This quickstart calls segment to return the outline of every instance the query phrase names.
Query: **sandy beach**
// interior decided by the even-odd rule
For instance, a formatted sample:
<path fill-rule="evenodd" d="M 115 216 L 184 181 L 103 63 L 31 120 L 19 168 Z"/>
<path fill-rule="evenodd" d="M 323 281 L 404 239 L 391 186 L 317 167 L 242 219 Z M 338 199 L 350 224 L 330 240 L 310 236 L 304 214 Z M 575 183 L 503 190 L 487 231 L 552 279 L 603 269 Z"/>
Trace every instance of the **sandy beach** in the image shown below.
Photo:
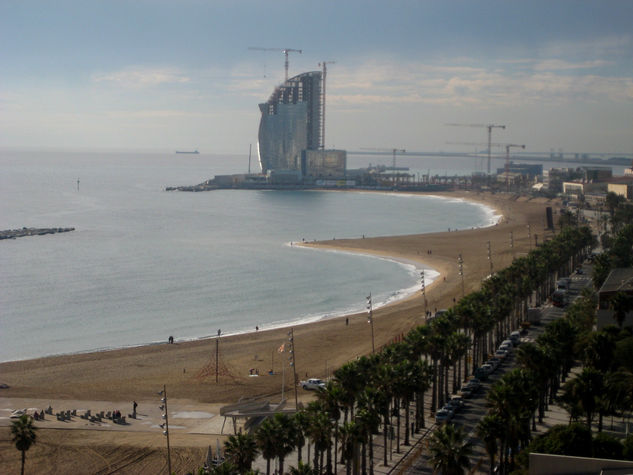
<path fill-rule="evenodd" d="M 8 426 L 7 408 L 37 407 L 47 400 L 66 407 L 108 407 L 116 402 L 131 413 L 130 401 L 137 400 L 141 408 L 156 405 L 158 391 L 166 384 L 173 405 L 216 414 L 220 405 L 234 403 L 241 397 L 262 397 L 279 401 L 282 382 L 282 362 L 287 361 L 288 353 L 279 353 L 278 348 L 288 340 L 288 329 L 262 330 L 256 332 L 221 338 L 219 342 L 219 376 L 216 384 L 216 339 L 148 346 L 101 352 L 43 358 L 0 364 L 0 382 L 10 386 L 0 392 L 0 426 Z M 545 230 L 545 206 L 552 206 L 556 212 L 557 205 L 544 199 L 531 200 L 510 195 L 461 192 L 444 195 L 483 203 L 495 209 L 502 217 L 497 225 L 486 228 L 416 235 L 359 239 L 341 239 L 305 244 L 319 248 L 368 253 L 416 262 L 435 269 L 441 274 L 426 290 L 428 310 L 447 308 L 462 296 L 462 280 L 458 273 L 457 259 L 460 253 L 463 259 L 465 294 L 475 289 L 491 270 L 486 247 L 490 241 L 493 269 L 505 268 L 514 258 L 523 255 L 534 245 L 535 235 L 540 243 L 548 234 Z M 371 352 L 371 331 L 365 313 L 294 326 L 297 378 L 329 376 L 333 370 L 352 358 Z M 415 326 L 424 323 L 425 304 L 419 294 L 374 311 L 375 344 L 377 348 L 394 340 Z M 86 438 L 66 433 L 54 437 L 55 429 L 45 436 L 54 440 L 78 438 L 89 445 L 141 443 L 142 447 L 165 444 L 161 437 L 140 437 L 143 431 L 117 428 Z M 18 457 L 10 443 L 8 428 L 3 428 L 0 448 L 0 464 Z M 184 447 L 197 446 L 195 431 L 185 428 L 175 444 Z M 293 405 L 292 374 L 286 366 L 286 396 Z M 210 426 L 201 433 L 217 435 L 217 428 Z M 259 370 L 259 377 L 248 376 L 251 369 Z M 146 424 L 145 431 L 158 432 L 151 424 Z M 89 431 L 87 427 L 77 427 L 77 433 Z M 310 395 L 300 389 L 299 393 L 303 399 Z M 528 238 L 528 223 L 531 231 L 531 244 Z M 510 232 L 515 246 L 510 248 Z M 187 442 L 188 431 L 193 439 Z M 119 433 L 127 436 L 121 440 Z"/>

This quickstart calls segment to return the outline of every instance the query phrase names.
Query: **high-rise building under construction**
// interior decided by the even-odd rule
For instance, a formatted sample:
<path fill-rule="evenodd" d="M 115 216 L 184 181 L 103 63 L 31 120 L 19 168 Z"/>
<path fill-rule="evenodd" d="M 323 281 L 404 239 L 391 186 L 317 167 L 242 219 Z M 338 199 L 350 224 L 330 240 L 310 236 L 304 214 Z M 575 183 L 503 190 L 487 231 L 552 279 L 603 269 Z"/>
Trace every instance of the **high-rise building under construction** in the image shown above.
<path fill-rule="evenodd" d="M 276 88 L 266 103 L 259 104 L 261 115 L 258 137 L 258 152 L 262 173 L 270 175 L 275 173 L 295 175 L 302 180 L 309 178 L 340 177 L 344 175 L 346 157 L 344 151 L 325 151 L 322 142 L 322 127 L 324 98 L 322 92 L 322 73 L 318 71 L 311 71 L 292 77 Z"/>

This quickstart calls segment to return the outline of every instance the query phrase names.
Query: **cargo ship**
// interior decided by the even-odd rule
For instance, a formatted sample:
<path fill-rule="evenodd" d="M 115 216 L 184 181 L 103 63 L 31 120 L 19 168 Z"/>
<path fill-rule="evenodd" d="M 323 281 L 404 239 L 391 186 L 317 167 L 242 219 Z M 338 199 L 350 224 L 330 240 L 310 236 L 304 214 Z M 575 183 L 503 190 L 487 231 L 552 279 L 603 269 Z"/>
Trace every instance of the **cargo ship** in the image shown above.
<path fill-rule="evenodd" d="M 178 151 L 178 150 L 174 153 L 179 154 L 199 154 L 199 152 L 198 150 L 190 151 Z"/>

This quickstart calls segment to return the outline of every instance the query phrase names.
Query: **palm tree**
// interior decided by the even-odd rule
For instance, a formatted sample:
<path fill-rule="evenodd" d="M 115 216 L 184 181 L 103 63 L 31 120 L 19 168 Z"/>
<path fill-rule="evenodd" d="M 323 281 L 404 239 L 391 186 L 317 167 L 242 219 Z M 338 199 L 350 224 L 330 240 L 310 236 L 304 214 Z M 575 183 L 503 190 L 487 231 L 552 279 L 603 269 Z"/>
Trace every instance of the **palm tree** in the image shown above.
<path fill-rule="evenodd" d="M 304 464 L 303 462 L 299 462 L 297 467 L 290 467 L 290 474 L 293 475 L 315 475 L 318 473 L 308 464 Z"/>
<path fill-rule="evenodd" d="M 285 457 L 291 453 L 295 446 L 296 434 L 296 426 L 288 415 L 283 413 L 276 413 L 273 418 L 276 436 L 276 447 L 275 454 L 279 461 L 279 473 L 283 474 Z"/>
<path fill-rule="evenodd" d="M 358 411 L 356 420 L 363 436 L 363 449 L 367 444 L 369 447 L 369 452 L 368 456 L 370 465 L 368 474 L 373 475 L 373 434 L 377 433 L 380 423 L 380 406 L 382 402 L 382 394 L 374 388 L 370 387 L 366 387 L 363 392 L 359 394 Z M 365 473 L 365 455 L 363 452 L 363 472 Z"/>
<path fill-rule="evenodd" d="M 501 420 L 496 414 L 487 414 L 479 423 L 477 427 L 477 436 L 484 442 L 486 450 L 490 460 L 490 468 L 489 472 L 492 474 L 494 469 L 495 461 L 498 449 L 497 438 L 501 434 L 503 429 Z"/>
<path fill-rule="evenodd" d="M 226 457 L 235 467 L 240 474 L 244 474 L 251 470 L 251 466 L 258 453 L 257 444 L 254 436 L 250 434 L 239 433 L 239 434 L 230 436 L 224 444 Z"/>
<path fill-rule="evenodd" d="M 346 400 L 346 393 L 338 382 L 334 381 L 328 381 L 324 389 L 317 393 L 317 398 L 321 403 L 323 408 L 331 420 L 336 421 L 334 428 L 334 467 L 337 463 L 337 455 L 336 453 L 338 445 L 338 424 L 341 414 L 341 408 Z M 328 451 L 328 466 L 331 466 L 331 451 Z"/>
<path fill-rule="evenodd" d="M 585 412 L 587 426 L 591 431 L 591 423 L 595 413 L 598 408 L 599 398 L 602 394 L 604 390 L 604 380 L 603 373 L 591 367 L 586 367 L 577 377 L 567 382 L 564 387 L 564 398 L 568 401 L 578 401 Z"/>
<path fill-rule="evenodd" d="M 472 454 L 472 446 L 469 442 L 465 442 L 465 436 L 461 428 L 457 428 L 452 424 L 445 424 L 434 431 L 429 440 L 428 450 L 430 455 L 430 460 L 434 470 L 444 475 L 454 475 L 463 474 L 465 469 L 469 468 L 470 464 L 469 456 Z"/>
<path fill-rule="evenodd" d="M 16 420 L 12 422 L 11 430 L 12 438 L 12 442 L 15 443 L 17 450 L 21 451 L 21 474 L 24 475 L 25 459 L 26 451 L 35 443 L 37 438 L 36 433 L 37 427 L 34 426 L 32 417 L 26 414 L 23 414 Z"/>
<path fill-rule="evenodd" d="M 277 446 L 277 433 L 275 425 L 272 419 L 268 418 L 260 425 L 255 434 L 256 441 L 262 455 L 266 461 L 266 474 L 270 475 L 270 461 L 275 458 Z"/>
<path fill-rule="evenodd" d="M 361 438 L 360 428 L 356 421 L 353 421 L 344 423 L 340 430 L 341 436 L 341 459 L 345 461 L 346 465 L 346 471 L 347 475 L 350 475 L 352 470 L 352 462 L 354 465 L 354 473 L 358 473 L 357 467 L 358 463 L 358 444 Z"/>
<path fill-rule="evenodd" d="M 302 450 L 306 442 L 306 436 L 308 431 L 310 420 L 308 413 L 304 410 L 300 410 L 294 414 L 293 418 L 293 422 L 295 426 L 296 433 L 295 434 L 296 438 L 295 440 L 297 451 L 297 465 L 301 464 L 302 460 Z"/>

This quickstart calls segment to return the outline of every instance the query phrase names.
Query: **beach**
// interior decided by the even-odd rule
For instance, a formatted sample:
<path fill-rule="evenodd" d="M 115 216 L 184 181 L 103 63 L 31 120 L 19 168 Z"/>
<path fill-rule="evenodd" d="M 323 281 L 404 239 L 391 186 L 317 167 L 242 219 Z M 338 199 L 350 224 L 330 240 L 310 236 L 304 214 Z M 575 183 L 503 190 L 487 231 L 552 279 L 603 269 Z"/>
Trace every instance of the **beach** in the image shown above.
<path fill-rule="evenodd" d="M 166 386 L 171 400 L 194 410 L 216 410 L 220 405 L 236 403 L 239 398 L 258 397 L 279 400 L 281 396 L 282 376 L 285 372 L 286 397 L 293 406 L 292 373 L 288 366 L 282 372 L 282 364 L 288 360 L 288 351 L 279 352 L 282 346 L 287 349 L 289 328 L 269 330 L 262 328 L 251 333 L 186 342 L 168 343 L 100 352 L 58 356 L 0 364 L 0 382 L 10 387 L 0 390 L 1 407 L 34 407 L 29 400 L 72 401 L 85 407 L 96 407 L 101 400 L 130 405 L 134 399 L 142 407 L 157 404 L 157 391 Z M 420 264 L 441 274 L 426 290 L 427 307 L 431 311 L 449 307 L 462 296 L 462 280 L 458 268 L 458 255 L 463 258 L 463 290 L 466 294 L 475 289 L 490 272 L 491 264 L 488 258 L 488 241 L 491 249 L 493 271 L 508 266 L 513 258 L 525 255 L 534 245 L 535 237 L 540 243 L 550 232 L 545 230 L 545 207 L 557 205 L 544 199 L 531 199 L 505 194 L 460 192 L 440 194 L 482 203 L 495 209 L 501 217 L 496 225 L 481 229 L 453 230 L 430 234 L 352 239 L 340 239 L 302 244 L 315 248 L 372 254 Z M 293 327 L 295 366 L 299 380 L 309 377 L 325 378 L 346 361 L 370 353 L 372 349 L 371 332 L 366 313 L 360 313 Z M 425 302 L 420 292 L 413 296 L 373 311 L 375 345 L 377 349 L 400 338 L 412 328 L 425 322 Z M 142 431 L 126 432 L 125 444 L 133 443 L 137 436 L 140 443 L 160 446 L 165 443 L 160 437 L 142 438 Z M 117 441 L 116 430 L 102 433 L 97 444 Z M 179 446 L 188 447 L 186 435 L 178 434 Z M 305 399 L 312 394 L 299 389 L 300 396 Z M 2 442 L 2 455 L 6 459 L 7 444 Z M 8 419 L 1 418 L 1 425 L 8 425 Z M 260 375 L 253 377 L 248 372 L 256 372 Z M 26 335 L 23 344 L 30 344 Z M 530 225 L 531 241 L 527 237 Z M 216 366 L 216 351 L 220 355 Z M 6 441 L 8 429 L 3 429 Z"/>

